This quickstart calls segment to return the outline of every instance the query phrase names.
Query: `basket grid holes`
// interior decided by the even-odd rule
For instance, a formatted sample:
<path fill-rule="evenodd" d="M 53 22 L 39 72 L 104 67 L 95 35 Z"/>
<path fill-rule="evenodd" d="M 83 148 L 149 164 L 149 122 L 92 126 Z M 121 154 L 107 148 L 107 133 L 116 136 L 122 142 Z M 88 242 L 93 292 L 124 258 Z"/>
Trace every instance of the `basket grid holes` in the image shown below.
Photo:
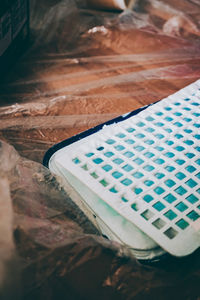
<path fill-rule="evenodd" d="M 175 238 L 180 230 L 184 230 L 188 227 L 190 223 L 196 221 L 199 217 L 200 205 L 198 204 L 193 210 L 190 206 L 200 201 L 194 192 L 189 195 L 186 187 L 193 189 L 199 184 L 200 174 L 197 167 L 200 166 L 200 158 L 195 159 L 196 154 L 188 148 L 197 144 L 195 142 L 200 140 L 200 134 L 194 133 L 192 129 L 185 127 L 184 123 L 188 124 L 192 122 L 192 118 L 186 117 L 186 113 L 192 110 L 191 106 L 197 107 L 199 104 L 193 101 L 189 106 L 182 106 L 182 111 L 176 111 L 170 115 L 165 114 L 174 110 L 171 106 L 165 106 L 162 111 L 155 112 L 155 118 L 151 116 L 147 116 L 145 120 L 139 121 L 133 126 L 130 126 L 117 133 L 114 137 L 106 139 L 103 145 L 97 148 L 93 151 L 85 154 L 86 158 L 106 173 L 111 175 L 120 184 L 126 187 L 132 186 L 135 180 L 142 180 L 145 171 L 150 173 L 149 179 L 144 178 L 142 187 L 137 187 L 132 190 L 138 195 L 143 192 L 143 186 L 147 188 L 154 186 L 157 180 L 162 180 L 167 190 L 172 189 L 174 191 L 169 193 L 162 198 L 165 188 L 156 185 L 152 191 L 158 196 L 161 196 L 161 201 L 155 201 L 155 196 L 146 193 L 141 200 L 145 203 L 148 203 L 148 208 L 140 212 L 140 216 L 149 223 L 153 218 L 152 226 L 159 230 L 165 228 L 164 234 L 170 239 Z M 114 194 L 120 193 L 120 188 L 118 188 L 106 179 L 95 170 L 89 174 L 100 183 L 105 188 L 109 187 L 109 191 Z M 84 162 L 84 159 L 77 156 L 73 160 L 74 164 L 79 165 L 86 171 L 90 171 L 91 166 Z M 152 173 L 155 169 L 155 163 L 159 167 L 163 166 L 166 171 L 174 174 L 173 179 L 169 179 L 165 172 L 161 171 Z M 131 209 L 136 212 L 142 209 L 136 200 L 131 205 Z M 179 132 L 174 134 L 174 140 L 168 138 L 167 134 L 172 133 L 176 126 Z M 125 203 L 130 203 L 129 197 L 121 196 L 121 200 Z M 170 165 L 168 160 L 172 161 L 182 169 L 177 171 L 176 166 Z M 187 195 L 184 199 L 177 204 L 177 197 Z M 184 134 L 193 134 L 190 138 L 184 139 Z M 200 128 L 200 124 L 197 122 L 192 125 L 197 128 Z M 180 102 L 174 102 L 173 106 L 181 106 Z M 193 116 L 199 117 L 200 113 L 192 112 Z M 165 126 L 165 122 L 171 124 L 172 129 Z M 166 147 L 157 144 L 162 140 Z M 188 178 L 187 174 L 194 174 L 193 178 Z M 176 121 L 176 117 L 181 117 L 181 121 Z M 196 146 L 196 151 L 200 152 L 200 147 Z M 156 211 L 159 212 L 159 218 L 156 218 Z M 158 134 L 155 128 L 161 129 Z M 179 154 L 183 154 L 181 158 L 177 158 Z M 186 164 L 190 158 L 192 163 Z M 138 128 L 144 130 L 138 133 Z M 196 191 L 200 194 L 200 188 Z M 162 122 L 160 119 L 161 115 L 163 118 Z M 183 181 L 184 185 L 179 183 Z M 175 201 L 176 205 L 172 205 Z M 179 141 L 178 145 L 176 139 Z"/>

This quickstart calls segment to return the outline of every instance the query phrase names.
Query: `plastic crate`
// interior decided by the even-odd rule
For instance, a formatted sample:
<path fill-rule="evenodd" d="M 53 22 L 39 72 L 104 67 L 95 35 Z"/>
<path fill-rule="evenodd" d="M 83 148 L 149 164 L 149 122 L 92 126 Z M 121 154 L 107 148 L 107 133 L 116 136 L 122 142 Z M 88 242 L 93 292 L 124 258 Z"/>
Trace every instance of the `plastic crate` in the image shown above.
<path fill-rule="evenodd" d="M 88 205 L 95 215 L 99 216 L 107 228 L 119 237 L 119 241 L 142 252 L 148 250 L 151 258 L 163 254 L 163 250 L 175 256 L 184 256 L 190 254 L 200 246 L 200 117 L 200 80 L 176 93 L 150 106 L 118 118 L 59 144 L 48 151 L 44 160 L 51 170 L 67 179 L 80 194 L 84 201 Z"/>

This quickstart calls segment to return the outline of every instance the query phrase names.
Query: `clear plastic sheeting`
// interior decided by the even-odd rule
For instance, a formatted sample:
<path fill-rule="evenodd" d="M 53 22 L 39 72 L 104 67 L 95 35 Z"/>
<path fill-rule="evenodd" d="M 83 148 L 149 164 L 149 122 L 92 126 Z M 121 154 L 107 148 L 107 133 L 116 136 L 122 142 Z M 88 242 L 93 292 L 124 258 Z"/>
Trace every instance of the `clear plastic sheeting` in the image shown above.
<path fill-rule="evenodd" d="M 114 117 L 158 100 L 174 92 L 199 78 L 200 74 L 199 53 L 199 25 L 198 21 L 199 11 L 198 3 L 184 0 L 184 5 L 179 1 L 137 1 L 137 12 L 128 10 L 121 13 L 103 10 L 99 11 L 92 10 L 81 1 L 68 0 L 64 1 L 32 1 L 30 2 L 31 16 L 31 35 L 30 46 L 26 52 L 7 75 L 0 87 L 1 106 L 0 111 L 0 138 L 12 144 L 23 156 L 41 162 L 45 151 L 53 144 Z M 185 21 L 179 24 L 176 18 L 186 18 L 191 26 Z M 174 30 L 179 31 L 179 35 L 174 34 Z"/>
<path fill-rule="evenodd" d="M 38 0 L 30 0 L 30 19 L 31 31 L 29 48 L 4 77 L 4 81 L 0 83 L 0 139 L 9 144 L 2 143 L 0 148 L 1 190 L 6 190 L 13 207 L 9 220 L 14 222 L 13 229 L 8 225 L 7 230 L 13 230 L 15 239 L 5 246 L 17 250 L 21 272 L 21 299 L 90 299 L 180 299 L 195 300 L 199 298 L 200 261 L 198 252 L 184 260 L 168 259 L 148 267 L 140 264 L 123 248 L 97 236 L 98 232 L 73 202 L 53 176 L 41 164 L 44 154 L 52 145 L 91 127 L 165 97 L 200 78 L 199 33 L 200 3 L 196 0 L 156 0 L 136 1 L 135 11 L 127 10 L 121 13 L 113 11 L 94 10 L 87 6 L 85 1 L 76 0 Z M 13 262 L 12 270 L 16 270 L 15 250 L 7 260 Z M 1 225 L 2 237 L 5 228 Z M 9 145 L 13 145 L 20 155 Z M 12 279 L 8 286 L 13 284 Z"/>

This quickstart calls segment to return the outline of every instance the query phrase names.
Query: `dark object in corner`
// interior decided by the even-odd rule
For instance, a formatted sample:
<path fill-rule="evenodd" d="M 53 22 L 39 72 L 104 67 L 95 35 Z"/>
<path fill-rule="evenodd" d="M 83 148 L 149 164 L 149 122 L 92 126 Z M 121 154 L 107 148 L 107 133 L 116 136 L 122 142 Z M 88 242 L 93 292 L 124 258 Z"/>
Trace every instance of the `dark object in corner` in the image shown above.
<path fill-rule="evenodd" d="M 0 3 L 0 80 L 2 80 L 10 66 L 14 63 L 25 48 L 27 44 L 29 33 L 29 0 L 1 0 Z"/>

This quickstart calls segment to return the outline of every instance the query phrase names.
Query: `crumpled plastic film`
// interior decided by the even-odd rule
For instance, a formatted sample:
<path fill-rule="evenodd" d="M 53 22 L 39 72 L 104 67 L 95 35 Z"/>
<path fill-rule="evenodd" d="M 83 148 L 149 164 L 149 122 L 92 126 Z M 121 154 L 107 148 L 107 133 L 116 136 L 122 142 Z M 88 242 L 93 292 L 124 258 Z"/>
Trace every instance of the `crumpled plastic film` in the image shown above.
<path fill-rule="evenodd" d="M 10 244 L 4 246 L 13 248 L 9 257 L 11 270 L 21 270 L 21 299 L 110 299 L 163 299 L 178 299 L 197 300 L 200 296 L 199 286 L 200 272 L 199 252 L 184 260 L 170 259 L 147 266 L 136 261 L 125 248 L 99 237 L 99 232 L 74 203 L 72 195 L 64 190 L 60 182 L 41 165 L 44 154 L 52 145 L 96 125 L 122 114 L 163 98 L 194 81 L 200 78 L 199 29 L 200 6 L 198 0 L 154 0 L 138 1 L 134 11 L 129 10 L 119 13 L 113 11 L 95 10 L 86 5 L 86 1 L 61 0 L 30 0 L 31 15 L 30 22 L 31 27 L 30 46 L 7 74 L 0 84 L 0 140 L 8 142 L 0 145 L 0 188 L 6 191 L 9 209 L 11 202 L 13 207 L 7 220 L 7 230 L 14 232 L 14 241 L 10 240 Z M 14 286 L 14 281 L 10 280 L 6 286 Z M 4 228 L 0 222 L 0 229 L 3 233 Z M 14 146 L 18 153 L 6 143 Z"/>

